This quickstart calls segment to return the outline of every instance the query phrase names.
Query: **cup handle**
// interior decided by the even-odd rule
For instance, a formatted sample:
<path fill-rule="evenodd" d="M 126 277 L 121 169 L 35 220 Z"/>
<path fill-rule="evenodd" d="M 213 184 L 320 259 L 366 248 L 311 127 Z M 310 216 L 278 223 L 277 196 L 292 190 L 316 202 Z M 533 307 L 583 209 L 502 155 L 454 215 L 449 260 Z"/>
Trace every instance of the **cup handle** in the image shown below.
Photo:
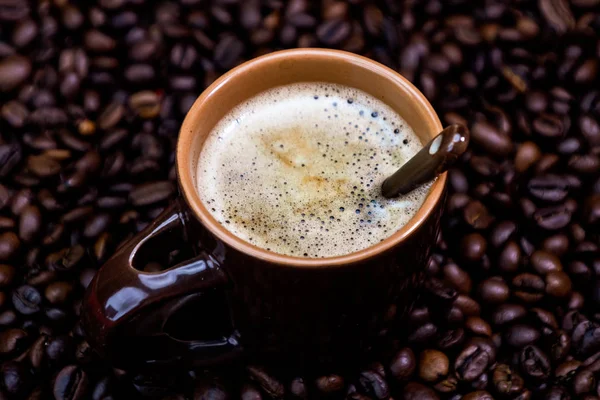
<path fill-rule="evenodd" d="M 124 368 L 133 367 L 157 366 L 188 361 L 196 365 L 211 365 L 236 356 L 241 350 L 237 331 L 211 340 L 184 341 L 174 338 L 161 330 L 169 317 L 188 297 L 200 295 L 210 289 L 224 289 L 230 282 L 225 272 L 215 257 L 203 251 L 191 259 L 159 272 L 144 272 L 134 268 L 141 249 L 145 257 L 157 256 L 161 248 L 145 246 L 152 239 L 180 244 L 186 241 L 186 222 L 188 218 L 187 206 L 180 200 L 176 200 L 151 223 L 133 238 L 128 241 L 102 266 L 88 286 L 84 299 L 82 311 L 82 327 L 90 344 L 99 352 L 111 358 L 114 363 Z M 201 315 L 197 320 L 189 323 L 201 323 Z"/>

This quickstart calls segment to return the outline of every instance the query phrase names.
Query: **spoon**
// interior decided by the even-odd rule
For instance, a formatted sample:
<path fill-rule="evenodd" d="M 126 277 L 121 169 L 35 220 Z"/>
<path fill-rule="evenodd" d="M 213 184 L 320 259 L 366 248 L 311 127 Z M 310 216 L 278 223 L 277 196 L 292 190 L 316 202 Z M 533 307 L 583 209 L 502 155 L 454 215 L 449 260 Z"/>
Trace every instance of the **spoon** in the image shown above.
<path fill-rule="evenodd" d="M 452 166 L 467 148 L 469 141 L 469 131 L 465 126 L 457 124 L 452 124 L 447 127 L 434 138 L 392 175 L 385 180 L 382 185 L 382 195 L 387 198 L 392 198 L 402 194 L 407 194 L 419 186 L 435 178 Z"/>

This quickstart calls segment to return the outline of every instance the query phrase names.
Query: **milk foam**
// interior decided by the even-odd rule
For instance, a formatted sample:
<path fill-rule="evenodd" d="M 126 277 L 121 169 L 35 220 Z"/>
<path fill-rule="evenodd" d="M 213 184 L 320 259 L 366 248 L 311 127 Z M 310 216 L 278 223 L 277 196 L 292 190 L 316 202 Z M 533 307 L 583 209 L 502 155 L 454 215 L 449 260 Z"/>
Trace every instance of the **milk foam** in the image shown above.
<path fill-rule="evenodd" d="M 282 254 L 315 258 L 348 254 L 371 246 L 389 237 L 407 223 L 423 203 L 430 185 L 423 186 L 406 195 L 393 199 L 384 199 L 380 189 L 383 181 L 423 147 L 409 125 L 388 106 L 367 93 L 349 87 L 320 83 L 305 83 L 278 87 L 265 92 L 236 107 L 214 127 L 201 152 L 197 172 L 197 188 L 204 205 L 225 228 L 237 236 L 259 247 Z"/>

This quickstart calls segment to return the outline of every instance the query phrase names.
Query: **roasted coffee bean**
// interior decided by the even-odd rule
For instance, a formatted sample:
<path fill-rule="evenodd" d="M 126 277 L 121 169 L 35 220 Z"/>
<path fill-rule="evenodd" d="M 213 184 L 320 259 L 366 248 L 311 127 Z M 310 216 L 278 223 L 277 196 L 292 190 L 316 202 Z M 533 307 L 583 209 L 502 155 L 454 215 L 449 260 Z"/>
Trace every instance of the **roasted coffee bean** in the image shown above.
<path fill-rule="evenodd" d="M 497 248 L 501 246 L 509 240 L 513 236 L 517 229 L 516 224 L 512 221 L 505 220 L 505 221 L 498 222 L 491 232 L 489 241 L 491 245 Z"/>
<path fill-rule="evenodd" d="M 115 40 L 102 32 L 98 30 L 90 30 L 85 33 L 84 38 L 84 42 L 86 47 L 92 51 L 101 53 L 110 51 L 115 48 L 116 44 Z"/>
<path fill-rule="evenodd" d="M 528 345 L 521 350 L 519 361 L 520 359 L 520 367 L 522 371 L 526 376 L 536 380 L 545 380 L 548 376 L 551 370 L 550 362 L 546 354 L 534 345 Z"/>
<path fill-rule="evenodd" d="M 41 294 L 32 286 L 25 285 L 18 288 L 13 292 L 12 297 L 12 301 L 13 305 L 18 312 L 24 315 L 28 315 L 32 314 L 37 313 L 40 309 L 42 298 Z"/>
<path fill-rule="evenodd" d="M 17 316 L 15 312 L 11 310 L 7 310 L 1 313 L 0 314 L 0 325 L 3 326 L 10 326 L 14 324 L 17 320 Z"/>
<path fill-rule="evenodd" d="M 0 264 L 0 288 L 3 288 L 11 285 L 15 275 L 15 268 L 10 265 L 4 264 Z"/>
<path fill-rule="evenodd" d="M 472 281 L 468 273 L 462 269 L 456 264 L 450 263 L 443 266 L 444 282 L 451 287 L 455 288 L 458 292 L 467 294 L 470 293 L 472 286 Z"/>
<path fill-rule="evenodd" d="M 434 338 L 438 330 L 437 326 L 432 323 L 426 323 L 415 329 L 408 337 L 408 341 L 414 343 L 424 343 Z"/>
<path fill-rule="evenodd" d="M 480 283 L 479 292 L 480 296 L 483 301 L 490 304 L 494 304 L 503 303 L 507 301 L 510 295 L 510 290 L 508 286 L 504 280 L 500 277 L 492 277 Z"/>
<path fill-rule="evenodd" d="M 83 236 L 90 238 L 94 238 L 98 236 L 105 231 L 108 227 L 111 221 L 109 213 L 100 213 L 95 215 L 90 219 L 86 223 L 83 232 Z"/>
<path fill-rule="evenodd" d="M 214 51 L 215 62 L 221 67 L 225 69 L 228 69 L 236 65 L 239 61 L 245 49 L 243 43 L 238 38 L 233 35 L 224 35 L 217 44 Z"/>
<path fill-rule="evenodd" d="M 467 345 L 457 357 L 454 366 L 458 379 L 464 381 L 472 381 L 478 378 L 493 362 L 489 352 L 485 348 L 474 343 L 472 343 Z"/>
<path fill-rule="evenodd" d="M 439 351 L 427 349 L 420 354 L 419 363 L 419 377 L 425 381 L 431 382 L 435 382 L 447 375 L 449 367 L 449 361 L 445 354 Z"/>
<path fill-rule="evenodd" d="M 435 390 L 441 393 L 452 393 L 456 391 L 457 390 L 458 380 L 453 376 L 451 375 L 447 377 L 447 378 L 440 381 L 433 386 Z"/>
<path fill-rule="evenodd" d="M 464 258 L 469 261 L 474 262 L 481 260 L 487 248 L 487 243 L 484 237 L 480 234 L 476 233 L 472 233 L 464 237 L 461 242 L 461 253 Z"/>
<path fill-rule="evenodd" d="M 546 393 L 544 398 L 547 400 L 567 400 L 571 399 L 568 390 L 561 386 L 552 386 Z"/>
<path fill-rule="evenodd" d="M 536 176 L 528 182 L 528 190 L 531 196 L 540 200 L 552 202 L 559 202 L 564 200 L 569 193 L 569 183 L 566 177 L 550 174 Z"/>
<path fill-rule="evenodd" d="M 308 397 L 308 393 L 307 388 L 305 382 L 303 378 L 294 378 L 291 382 L 289 392 L 294 399 L 307 399 Z"/>
<path fill-rule="evenodd" d="M 552 296 L 557 297 L 564 297 L 569 295 L 573 286 L 569 277 L 565 272 L 559 271 L 554 271 L 547 274 L 545 280 L 545 287 L 546 293 Z"/>
<path fill-rule="evenodd" d="M 544 295 L 545 284 L 541 277 L 537 275 L 529 273 L 523 273 L 516 276 L 512 281 L 513 295 L 523 301 L 531 303 L 532 302 L 536 302 L 542 299 Z"/>
<path fill-rule="evenodd" d="M 80 368 L 74 365 L 68 365 L 59 372 L 54 381 L 53 388 L 53 394 L 56 399 L 64 400 L 62 399 L 75 400 L 85 398 L 87 389 L 88 381 L 87 374 Z"/>
<path fill-rule="evenodd" d="M 57 281 L 59 282 L 54 282 L 47 286 L 45 290 L 45 296 L 48 301 L 52 304 L 62 304 L 67 300 L 73 289 L 72 285 L 70 283 Z"/>
<path fill-rule="evenodd" d="M 560 381 L 570 381 L 580 367 L 582 362 L 575 360 L 570 360 L 562 363 L 556 367 L 555 373 L 555 377 Z"/>
<path fill-rule="evenodd" d="M 28 341 L 28 335 L 24 330 L 18 329 L 12 329 L 4 330 L 0 335 L 0 353 L 2 356 L 13 355 L 23 350 Z"/>
<path fill-rule="evenodd" d="M 562 270 L 562 265 L 558 257 L 550 253 L 543 251 L 536 251 L 531 255 L 530 260 L 531 264 L 536 271 L 541 275 L 545 275 L 550 272 L 557 272 Z"/>
<path fill-rule="evenodd" d="M 590 392 L 595 389 L 596 385 L 596 380 L 593 372 L 587 369 L 583 369 L 578 371 L 573 378 L 573 390 L 577 395 L 581 395 Z"/>
<path fill-rule="evenodd" d="M 249 384 L 245 384 L 242 388 L 241 391 L 241 396 L 240 396 L 242 400 L 260 400 L 263 398 L 262 397 L 259 390 L 254 386 Z"/>
<path fill-rule="evenodd" d="M 507 156 L 513 151 L 513 144 L 509 137 L 500 133 L 492 124 L 485 122 L 476 122 L 471 127 L 470 131 L 472 140 L 479 145 L 489 153 L 499 156 Z"/>
<path fill-rule="evenodd" d="M 480 314 L 480 307 L 478 303 L 468 296 L 459 294 L 454 302 L 454 306 L 458 307 L 462 311 L 465 316 L 476 316 Z"/>
<path fill-rule="evenodd" d="M 506 396 L 512 396 L 520 393 L 524 386 L 524 380 L 516 373 L 506 364 L 499 364 L 494 368 L 493 373 L 492 382 L 496 391 L 501 395 Z"/>
<path fill-rule="evenodd" d="M 398 380 L 405 380 L 410 378 L 413 374 L 415 370 L 417 362 L 415 356 L 413 352 L 410 348 L 405 347 L 397 352 L 394 356 L 392 360 L 390 361 L 389 368 L 392 375 L 394 377 Z"/>
<path fill-rule="evenodd" d="M 14 398 L 18 398 L 27 394 L 31 389 L 31 375 L 27 367 L 23 363 L 14 361 L 3 362 L 1 369 L 0 368 L 1 385 L 8 395 Z"/>
<path fill-rule="evenodd" d="M 530 326 L 522 324 L 516 324 L 512 326 L 505 332 L 504 337 L 505 338 L 504 342 L 516 348 L 521 348 L 529 344 L 535 343 L 540 337 L 540 332 L 536 329 Z"/>
<path fill-rule="evenodd" d="M 315 383 L 316 388 L 323 393 L 332 393 L 340 391 L 344 388 L 344 380 L 341 376 L 337 375 L 328 375 L 317 378 Z"/>
<path fill-rule="evenodd" d="M 112 382 L 108 376 L 99 380 L 94 386 L 92 393 L 92 400 L 103 399 L 107 397 L 110 397 Z"/>
<path fill-rule="evenodd" d="M 15 394 L 33 399 L 51 397 L 52 381 L 61 368 L 77 360 L 94 372 L 94 384 L 83 398 L 135 398 L 129 390 L 152 391 L 120 372 L 117 385 L 95 366 L 96 357 L 76 356 L 78 343 L 69 344 L 71 355 L 55 363 L 42 352 L 48 341 L 60 344 L 63 336 L 81 338 L 81 325 L 77 322 L 83 289 L 119 243 L 150 222 L 175 194 L 174 145 L 180 122 L 202 89 L 241 61 L 285 47 L 333 47 L 366 55 L 400 71 L 424 93 L 445 122 L 471 126 L 472 146 L 449 172 L 448 200 L 434 257 L 428 266 L 428 292 L 410 315 L 410 328 L 403 339 L 400 329 L 385 330 L 385 342 L 393 343 L 388 375 L 401 382 L 379 391 L 385 372 L 375 364 L 345 373 L 332 369 L 327 376 L 340 376 L 345 384 L 332 395 L 350 398 L 486 398 L 488 391 L 499 398 L 596 398 L 599 384 L 591 383 L 590 366 L 582 366 L 567 378 L 554 381 L 560 369 L 536 372 L 544 357 L 535 352 L 523 356 L 524 349 L 537 349 L 557 368 L 566 360 L 591 358 L 597 350 L 595 338 L 600 296 L 597 230 L 600 219 L 600 152 L 600 94 L 594 85 L 598 78 L 598 46 L 594 37 L 597 0 L 545 1 L 523 6 L 493 1 L 473 5 L 468 13 L 461 2 L 328 1 L 318 6 L 305 0 L 259 2 L 234 0 L 144 3 L 139 0 L 103 0 L 85 7 L 60 0 L 33 5 L 7 0 L 0 4 L 0 66 L 2 101 L 0 120 L 4 125 L 0 139 L 0 286 L 0 322 L 5 330 L 27 331 L 24 347 L 9 354 L 36 371 L 35 384 Z M 501 361 L 514 370 L 495 380 L 491 362 L 473 379 L 455 378 L 453 368 L 436 383 L 402 385 L 421 366 L 403 346 L 403 340 L 419 345 L 417 355 L 435 347 L 453 366 L 473 338 L 486 338 L 504 353 Z M 198 373 L 184 379 L 201 378 L 193 396 L 227 398 L 233 394 L 266 397 L 269 385 L 249 383 L 248 375 L 216 384 Z M 272 378 L 279 365 L 261 370 L 294 397 L 310 398 L 324 395 L 313 382 Z M 160 391 L 170 399 L 193 395 L 193 382 Z M 441 281 L 458 294 L 449 297 L 433 289 Z M 400 313 L 397 309 L 387 317 L 391 324 Z M 1 383 L 0 398 L 11 391 Z M 24 301 L 23 285 L 33 288 Z M 548 49 L 563 45 L 549 57 Z"/>
<path fill-rule="evenodd" d="M 493 217 L 489 214 L 487 209 L 481 202 L 477 201 L 471 201 L 466 206 L 463 211 L 463 215 L 465 222 L 471 226 L 475 229 L 487 229 L 493 221 Z"/>
<path fill-rule="evenodd" d="M 18 128 L 22 128 L 26 121 L 29 113 L 28 109 L 21 103 L 17 101 L 11 101 L 4 104 L 0 109 L 0 115 L 7 123 L 13 127 Z"/>
<path fill-rule="evenodd" d="M 116 126 L 120 121 L 124 114 L 125 110 L 123 105 L 117 102 L 112 102 L 102 111 L 98 118 L 97 123 L 99 128 L 104 130 L 108 130 Z"/>
<path fill-rule="evenodd" d="M 576 353 L 584 356 L 588 356 L 599 350 L 600 352 L 600 325 L 591 321 L 583 321 L 575 326 L 572 333 L 572 345 Z"/>
<path fill-rule="evenodd" d="M 24 57 L 16 54 L 2 59 L 0 62 L 0 91 L 7 92 L 17 88 L 20 85 L 27 79 L 31 72 L 31 61 Z"/>
<path fill-rule="evenodd" d="M 497 263 L 498 267 L 501 271 L 509 273 L 512 272 L 516 272 L 519 266 L 521 258 L 521 249 L 519 245 L 513 241 L 509 241 L 504 247 L 501 251 L 498 257 Z"/>
<path fill-rule="evenodd" d="M 56 366 L 61 366 L 72 361 L 74 354 L 74 347 L 73 339 L 69 336 L 62 335 L 62 336 L 53 337 L 48 339 L 46 344 L 45 351 L 46 357 L 49 363 Z"/>
<path fill-rule="evenodd" d="M 40 211 L 38 207 L 33 205 L 28 205 L 22 210 L 20 214 L 19 227 L 19 237 L 25 242 L 29 242 L 33 240 L 38 234 L 40 230 L 42 221 L 41 220 L 41 215 Z"/>
<path fill-rule="evenodd" d="M 135 188 L 130 194 L 130 198 L 133 204 L 138 206 L 154 204 L 167 199 L 172 195 L 175 189 L 172 183 L 164 181 L 166 182 L 158 182 L 142 185 Z"/>
<path fill-rule="evenodd" d="M 476 335 L 488 336 L 488 337 L 492 335 L 492 330 L 490 326 L 486 321 L 479 317 L 472 317 L 467 318 L 465 322 L 465 327 L 471 332 Z"/>
<path fill-rule="evenodd" d="M 247 368 L 250 378 L 254 380 L 266 393 L 272 397 L 278 398 L 283 396 L 285 390 L 283 384 L 276 379 L 267 373 L 263 368 L 256 366 L 249 366 Z"/>
<path fill-rule="evenodd" d="M 435 391 L 419 383 L 415 382 L 411 382 L 406 385 L 402 391 L 402 400 L 439 400 L 439 396 L 435 392 Z"/>
<path fill-rule="evenodd" d="M 389 389 L 387 384 L 383 377 L 379 374 L 375 372 L 371 371 L 365 371 L 360 374 L 358 381 L 358 386 L 361 390 L 369 396 L 375 399 L 385 399 L 389 398 Z"/>
<path fill-rule="evenodd" d="M 531 309 L 530 311 L 533 317 L 538 320 L 540 324 L 549 326 L 554 329 L 558 329 L 558 324 L 555 317 L 550 311 L 536 307 Z"/>
<path fill-rule="evenodd" d="M 477 391 L 471 392 L 462 397 L 462 399 L 467 400 L 492 400 L 494 399 L 491 394 L 486 391 L 480 390 L 481 391 Z"/>

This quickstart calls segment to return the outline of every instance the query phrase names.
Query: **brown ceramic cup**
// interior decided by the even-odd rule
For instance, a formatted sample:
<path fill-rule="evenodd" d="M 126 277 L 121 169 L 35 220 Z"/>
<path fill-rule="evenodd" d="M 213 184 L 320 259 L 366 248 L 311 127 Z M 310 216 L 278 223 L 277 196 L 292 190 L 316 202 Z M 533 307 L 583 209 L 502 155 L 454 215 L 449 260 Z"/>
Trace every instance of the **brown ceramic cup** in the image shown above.
<path fill-rule="evenodd" d="M 299 49 L 272 53 L 247 62 L 225 74 L 202 93 L 188 113 L 181 127 L 176 157 L 180 197 L 143 231 L 122 246 L 99 271 L 87 289 L 82 312 L 83 327 L 91 344 L 120 367 L 136 367 L 168 365 L 207 365 L 221 362 L 239 354 L 268 356 L 304 363 L 340 361 L 356 358 L 356 352 L 365 350 L 373 338 L 390 329 L 412 305 L 431 248 L 436 241 L 446 182 L 446 173 L 437 178 L 420 210 L 406 225 L 387 239 L 367 249 L 341 256 L 317 259 L 293 257 L 274 253 L 245 242 L 222 227 L 205 208 L 196 189 L 194 173 L 204 141 L 218 121 L 238 104 L 270 88 L 298 82 L 330 82 L 360 89 L 384 101 L 409 123 L 424 144 L 442 130 L 438 116 L 421 92 L 396 72 L 367 58 L 340 51 L 313 49 Z M 172 249 L 184 250 L 192 255 L 190 259 L 158 272 L 143 272 L 142 267 L 150 261 L 163 260 Z M 184 308 L 186 313 L 181 333 L 182 317 L 175 317 Z M 180 325 L 177 335 L 169 327 Z"/>

